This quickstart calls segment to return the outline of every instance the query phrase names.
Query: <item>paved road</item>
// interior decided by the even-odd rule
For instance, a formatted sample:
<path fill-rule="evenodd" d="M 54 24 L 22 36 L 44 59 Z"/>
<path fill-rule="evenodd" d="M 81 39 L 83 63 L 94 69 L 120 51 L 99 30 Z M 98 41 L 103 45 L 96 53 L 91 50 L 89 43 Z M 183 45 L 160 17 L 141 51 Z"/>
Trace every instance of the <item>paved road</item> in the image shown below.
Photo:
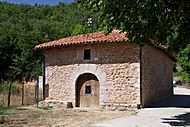
<path fill-rule="evenodd" d="M 139 110 L 137 115 L 133 115 L 120 118 L 102 122 L 103 123 L 99 123 L 92 125 L 88 126 L 91 127 L 173 127 L 171 126 L 177 127 L 175 126 L 182 127 L 190 127 L 190 90 L 183 88 L 174 88 L 174 95 L 173 97 L 162 102 L 158 104 L 154 105 L 154 107 L 153 108 L 149 108 L 141 109 Z"/>

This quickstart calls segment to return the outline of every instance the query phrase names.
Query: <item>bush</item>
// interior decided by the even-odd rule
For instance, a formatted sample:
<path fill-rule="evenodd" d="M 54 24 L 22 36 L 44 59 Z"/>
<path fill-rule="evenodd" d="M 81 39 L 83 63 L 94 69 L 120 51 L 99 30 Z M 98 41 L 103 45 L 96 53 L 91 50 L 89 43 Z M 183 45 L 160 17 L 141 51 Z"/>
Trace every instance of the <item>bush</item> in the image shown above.
<path fill-rule="evenodd" d="M 178 57 L 181 68 L 182 69 L 178 72 L 178 76 L 180 76 L 184 82 L 190 83 L 190 43 L 186 48 L 179 53 Z"/>
<path fill-rule="evenodd" d="M 190 74 L 186 72 L 180 72 L 180 76 L 181 76 L 183 82 L 190 83 Z"/>

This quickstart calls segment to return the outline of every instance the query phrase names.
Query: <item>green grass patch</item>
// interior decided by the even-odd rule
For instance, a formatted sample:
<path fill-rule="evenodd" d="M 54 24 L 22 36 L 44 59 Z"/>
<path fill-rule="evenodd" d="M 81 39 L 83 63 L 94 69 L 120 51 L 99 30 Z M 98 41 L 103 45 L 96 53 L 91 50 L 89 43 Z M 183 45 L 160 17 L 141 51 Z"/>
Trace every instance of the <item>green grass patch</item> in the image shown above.
<path fill-rule="evenodd" d="M 51 110 L 52 108 L 52 106 L 39 106 L 36 108 L 40 109 L 45 110 Z"/>
<path fill-rule="evenodd" d="M 12 110 L 16 110 L 18 108 L 16 107 L 0 107 L 0 111 Z"/>
<path fill-rule="evenodd" d="M 6 111 L 11 110 L 16 110 L 18 108 L 14 107 L 0 107 L 0 115 L 3 115 Z"/>

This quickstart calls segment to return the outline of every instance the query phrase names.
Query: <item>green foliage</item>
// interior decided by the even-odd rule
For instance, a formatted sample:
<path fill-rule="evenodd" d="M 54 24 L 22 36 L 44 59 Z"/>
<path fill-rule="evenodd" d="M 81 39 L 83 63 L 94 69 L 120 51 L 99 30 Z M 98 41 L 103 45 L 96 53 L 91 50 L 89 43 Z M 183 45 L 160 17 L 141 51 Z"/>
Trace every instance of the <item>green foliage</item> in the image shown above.
<path fill-rule="evenodd" d="M 42 58 L 41 54 L 33 51 L 32 48 L 36 45 L 41 43 L 50 41 L 69 36 L 73 34 L 73 35 L 82 33 L 86 33 L 86 29 L 79 28 L 78 24 L 85 26 L 88 18 L 90 17 L 93 18 L 95 23 L 97 23 L 97 14 L 87 11 L 83 9 L 78 9 L 77 4 L 72 4 L 68 5 L 63 3 L 59 3 L 59 4 L 55 6 L 41 5 L 34 5 L 36 6 L 28 5 L 22 5 L 10 4 L 6 2 L 0 2 L 0 6 L 1 10 L 0 11 L 0 82 L 8 80 L 12 81 L 19 80 L 24 80 L 28 81 L 35 77 L 36 73 L 41 71 L 41 64 Z"/>
<path fill-rule="evenodd" d="M 81 34 L 85 34 L 86 32 L 85 27 L 82 25 L 79 24 L 77 25 L 76 26 L 72 32 L 72 34 L 70 35 L 75 36 Z"/>
<path fill-rule="evenodd" d="M 178 73 L 182 78 L 184 81 L 190 83 L 190 43 L 185 49 L 180 52 L 178 56 L 179 62 L 181 66 L 182 70 Z"/>
<path fill-rule="evenodd" d="M 9 82 L 3 82 L 5 83 L 1 83 L 0 86 L 0 93 L 7 93 L 9 89 Z"/>
<path fill-rule="evenodd" d="M 142 46 L 146 43 L 152 42 L 159 45 L 163 45 L 170 51 L 174 52 L 175 54 L 179 54 L 178 57 L 183 71 L 178 72 L 185 82 L 190 82 L 190 52 L 189 48 L 190 40 L 190 5 L 189 0 L 76 0 L 79 5 L 87 9 L 92 10 L 96 12 L 100 12 L 100 15 L 102 23 L 102 27 L 106 34 L 110 32 L 114 29 L 119 29 L 128 32 L 129 41 L 136 43 Z"/>
<path fill-rule="evenodd" d="M 190 83 L 190 74 L 188 72 L 182 71 L 180 73 L 179 71 L 179 75 L 182 79 L 184 83 L 185 82 Z"/>
<path fill-rule="evenodd" d="M 186 15 L 190 13 L 189 2 L 186 0 L 181 1 L 177 0 L 119 0 L 77 0 L 78 3 L 88 9 L 92 9 L 96 12 L 101 12 L 101 19 L 104 23 L 107 33 L 111 31 L 115 28 L 123 30 L 128 32 L 129 41 L 143 45 L 148 42 L 152 42 L 156 44 L 162 44 L 166 46 L 170 50 L 177 52 L 182 48 L 186 47 L 187 44 L 189 44 L 190 36 L 190 23 L 189 16 Z"/>
<path fill-rule="evenodd" d="M 12 92 L 14 93 L 18 93 L 19 90 L 18 86 L 18 82 L 16 81 L 13 82 L 9 81 L 4 81 L 6 82 L 2 82 L 0 85 L 0 93 L 8 93 L 9 89 L 10 82 L 11 84 L 12 82 Z"/>

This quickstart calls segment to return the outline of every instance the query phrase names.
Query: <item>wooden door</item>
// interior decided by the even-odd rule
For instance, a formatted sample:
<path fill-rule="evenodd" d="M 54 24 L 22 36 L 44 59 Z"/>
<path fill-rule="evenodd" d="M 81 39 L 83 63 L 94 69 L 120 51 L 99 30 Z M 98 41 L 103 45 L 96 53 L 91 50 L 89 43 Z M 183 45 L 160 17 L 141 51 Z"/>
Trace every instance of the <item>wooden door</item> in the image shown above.
<path fill-rule="evenodd" d="M 86 73 L 88 74 L 84 74 L 79 77 L 76 86 L 77 84 L 76 95 L 76 106 L 81 107 L 89 107 L 94 108 L 99 106 L 99 83 L 97 77 L 92 74 Z"/>

